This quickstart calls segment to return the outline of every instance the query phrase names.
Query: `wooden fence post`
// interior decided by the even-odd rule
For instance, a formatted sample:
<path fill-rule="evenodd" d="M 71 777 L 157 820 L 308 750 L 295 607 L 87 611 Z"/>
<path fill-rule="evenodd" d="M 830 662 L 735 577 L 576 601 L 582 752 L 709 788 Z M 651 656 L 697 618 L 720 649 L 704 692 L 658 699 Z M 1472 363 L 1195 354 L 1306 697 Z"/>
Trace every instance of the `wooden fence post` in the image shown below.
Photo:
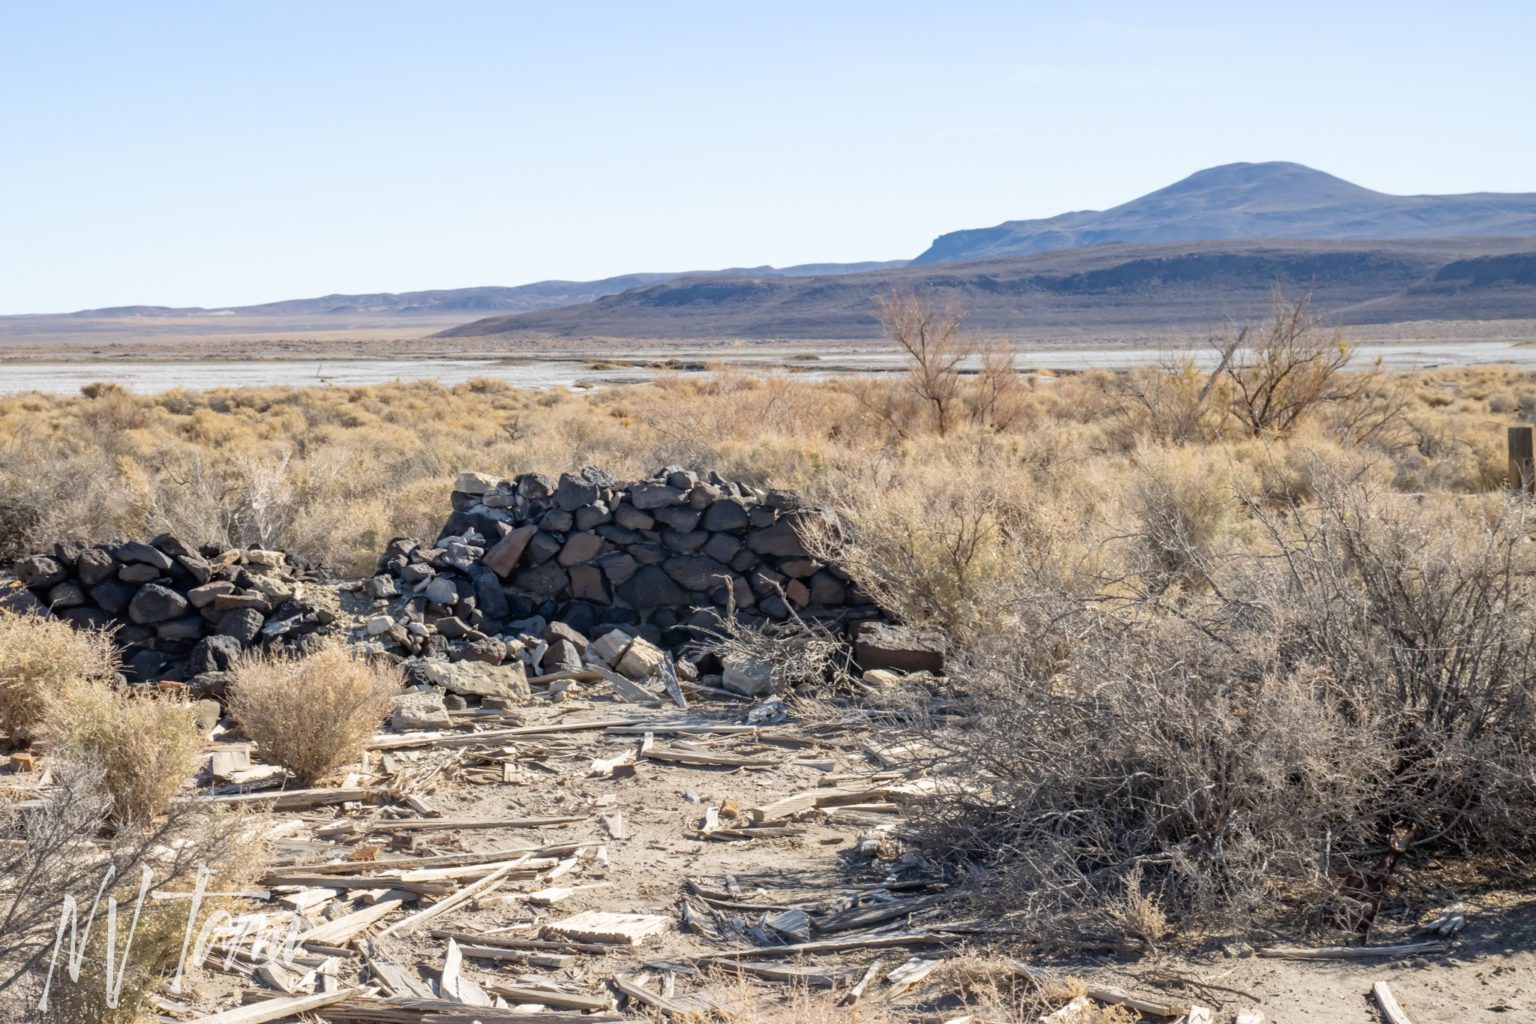
<path fill-rule="evenodd" d="M 1536 491 L 1536 445 L 1533 445 L 1533 426 L 1515 426 L 1508 429 L 1508 478 L 1509 486 L 1527 492 Z"/>

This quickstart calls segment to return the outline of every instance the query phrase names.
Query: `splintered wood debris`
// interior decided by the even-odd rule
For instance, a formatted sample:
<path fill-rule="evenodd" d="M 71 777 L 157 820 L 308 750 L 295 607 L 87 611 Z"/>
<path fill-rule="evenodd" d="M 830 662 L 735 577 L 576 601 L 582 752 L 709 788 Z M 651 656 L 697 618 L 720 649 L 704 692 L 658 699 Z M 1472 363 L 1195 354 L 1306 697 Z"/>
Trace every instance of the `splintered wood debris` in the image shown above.
<path fill-rule="evenodd" d="M 782 990 L 835 989 L 841 1003 L 920 1001 L 945 984 L 941 967 L 967 937 L 934 923 L 946 886 L 919 858 L 888 861 L 889 829 L 914 802 L 945 793 L 928 768 L 932 751 L 910 736 L 870 738 L 869 719 L 855 714 L 841 724 L 796 725 L 782 701 L 743 706 L 679 678 L 667 657 L 645 685 L 594 667 L 533 678 L 539 690 L 525 709 L 494 705 L 374 736 L 343 787 L 283 790 L 271 765 L 251 764 L 249 745 L 210 753 L 212 791 L 186 800 L 270 809 L 274 859 L 261 879 L 260 909 L 214 931 L 204 969 L 237 980 L 244 1004 L 200 1019 L 185 1003 L 161 1001 L 161 1021 L 185 1024 L 250 1024 L 297 1019 L 392 1024 L 602 1024 L 645 1014 L 678 1020 L 727 1015 L 746 985 Z M 293 936 L 287 959 L 250 954 L 239 929 L 258 917 L 279 924 Z M 1080 999 L 1166 1016 L 1188 1013 L 1190 1005 L 1093 986 Z M 688 877 L 683 866 L 702 859 L 719 873 Z M 827 873 L 797 884 L 793 864 Z M 1048 975 L 1018 964 L 1019 975 L 1038 981 Z"/>

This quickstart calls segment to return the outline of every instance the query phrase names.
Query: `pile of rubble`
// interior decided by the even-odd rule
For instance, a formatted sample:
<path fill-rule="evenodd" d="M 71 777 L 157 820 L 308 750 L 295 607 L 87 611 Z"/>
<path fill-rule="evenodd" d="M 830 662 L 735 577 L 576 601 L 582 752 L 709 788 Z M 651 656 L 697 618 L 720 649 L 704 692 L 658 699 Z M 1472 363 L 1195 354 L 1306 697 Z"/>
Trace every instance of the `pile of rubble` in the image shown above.
<path fill-rule="evenodd" d="M 275 640 L 292 641 L 316 631 L 337 618 L 333 610 L 309 602 L 303 581 L 282 552 L 259 549 L 192 548 L 168 533 L 149 541 L 87 546 L 79 542 L 55 545 L 52 555 L 32 555 L 14 563 L 16 578 L 40 607 L 83 628 L 112 628 L 123 651 L 124 673 L 131 682 L 158 680 L 186 681 L 195 690 L 217 693 L 223 690 L 229 665 L 246 647 Z"/>
<path fill-rule="evenodd" d="M 404 538 L 392 541 L 364 590 L 377 604 L 364 629 L 397 654 L 500 663 L 518 650 L 539 649 L 536 672 L 581 668 L 578 646 L 614 635 L 644 641 L 646 651 L 684 651 L 702 630 L 719 626 L 728 609 L 747 625 L 773 624 L 795 617 L 853 637 L 861 623 L 881 620 L 881 612 L 837 566 L 817 562 L 806 548 L 806 531 L 832 525 L 826 513 L 810 509 L 786 492 L 757 490 L 712 473 L 703 476 L 671 466 L 642 481 L 622 484 L 592 467 L 556 479 L 528 473 L 507 481 L 480 472 L 460 475 L 453 496 L 454 513 L 430 548 Z M 618 670 L 627 649 L 605 661 Z"/>
<path fill-rule="evenodd" d="M 374 575 L 353 586 L 372 601 L 355 621 L 362 646 L 400 662 L 413 681 L 463 707 L 468 699 L 526 697 L 529 679 L 562 674 L 572 683 L 602 680 L 638 704 L 666 697 L 680 681 L 757 696 L 781 689 L 767 665 L 746 658 L 729 665 L 699 639 L 731 619 L 752 627 L 807 623 L 850 642 L 860 668 L 942 672 L 942 645 L 891 624 L 840 568 L 814 559 L 805 541 L 813 531 L 836 528 L 832 518 L 789 495 L 669 466 L 647 479 L 622 485 L 592 467 L 555 479 L 530 473 L 507 480 L 470 472 L 457 478 L 451 516 L 431 547 L 403 538 L 391 541 Z M 232 662 L 249 646 L 297 642 L 337 620 L 335 591 L 306 585 L 283 552 L 259 549 L 193 548 L 169 534 L 145 543 L 55 545 L 54 553 L 20 559 L 13 568 L 28 603 L 85 628 L 113 628 L 130 682 L 177 681 L 205 694 L 223 694 Z"/>

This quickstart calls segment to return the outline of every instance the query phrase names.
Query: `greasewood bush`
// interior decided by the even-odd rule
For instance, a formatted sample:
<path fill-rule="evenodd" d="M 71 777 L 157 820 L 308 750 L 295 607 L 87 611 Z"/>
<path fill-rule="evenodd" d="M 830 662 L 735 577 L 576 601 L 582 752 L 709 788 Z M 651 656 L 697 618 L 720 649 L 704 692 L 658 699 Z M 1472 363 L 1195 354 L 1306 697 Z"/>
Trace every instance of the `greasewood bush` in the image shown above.
<path fill-rule="evenodd" d="M 1072 593 L 1038 578 L 995 596 L 1015 609 L 1011 627 L 970 648 L 967 724 L 944 734 L 965 787 L 932 807 L 915 837 L 933 850 L 992 861 L 1020 907 L 1067 920 L 1111 920 L 1139 901 L 1179 926 L 1259 926 L 1285 920 L 1368 928 L 1382 894 L 1374 876 L 1394 840 L 1414 855 L 1489 851 L 1516 858 L 1536 850 L 1536 593 L 1526 503 L 1501 497 L 1429 500 L 1396 496 L 1369 483 L 1323 477 L 1314 504 L 1276 508 L 1247 499 L 1260 538 L 1203 565 L 1205 578 L 1170 589 L 1132 587 L 1118 574 Z"/>
<path fill-rule="evenodd" d="M 398 668 L 353 656 L 340 642 L 329 642 L 309 654 L 250 651 L 236 664 L 230 690 L 230 712 L 267 758 L 289 770 L 301 783 L 310 784 L 358 756 L 362 746 L 390 713 L 404 682 Z"/>
<path fill-rule="evenodd" d="M 10 612 L 0 608 L 0 732 L 15 738 L 32 734 L 47 709 L 50 698 L 87 683 L 104 683 L 117 675 L 118 658 L 109 633 L 77 630 L 60 619 Z"/>

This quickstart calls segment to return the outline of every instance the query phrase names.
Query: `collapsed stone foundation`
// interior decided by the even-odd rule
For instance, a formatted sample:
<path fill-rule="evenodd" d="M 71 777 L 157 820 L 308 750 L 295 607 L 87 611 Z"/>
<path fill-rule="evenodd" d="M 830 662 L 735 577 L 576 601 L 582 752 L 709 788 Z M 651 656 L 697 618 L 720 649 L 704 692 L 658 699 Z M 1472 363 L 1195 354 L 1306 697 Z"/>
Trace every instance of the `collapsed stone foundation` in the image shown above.
<path fill-rule="evenodd" d="M 732 612 L 747 625 L 763 625 L 797 616 L 843 632 L 881 616 L 880 611 L 839 568 L 815 560 L 806 546 L 807 531 L 832 527 L 830 518 L 783 491 L 762 491 L 711 473 L 704 475 L 669 466 L 646 479 L 622 484 L 593 467 L 555 479 L 531 473 L 504 480 L 482 472 L 461 474 L 452 497 L 453 512 L 430 548 L 404 538 L 393 540 L 364 590 L 385 605 L 367 624 L 367 631 L 404 655 L 445 655 L 497 663 L 499 639 L 532 634 L 550 644 L 536 669 L 560 664 L 567 651 L 545 628 L 555 622 L 590 640 L 618 630 L 674 652 L 686 647 Z"/>
<path fill-rule="evenodd" d="M 737 692 L 766 692 L 762 666 L 724 666 L 698 640 L 731 619 L 758 628 L 798 618 L 849 638 L 860 667 L 940 672 L 943 645 L 897 628 L 840 568 L 814 559 L 806 540 L 818 531 L 836 531 L 834 519 L 787 492 L 758 489 L 720 477 L 668 466 L 644 480 L 620 483 L 594 467 L 556 478 L 527 473 L 506 480 L 482 472 L 459 475 L 452 497 L 452 513 L 431 546 L 404 537 L 391 541 L 374 575 L 355 585 L 373 604 L 358 622 L 358 641 L 397 662 L 421 685 L 466 697 L 517 697 L 527 693 L 527 675 L 582 671 L 598 664 L 632 680 L 651 680 L 667 669 L 686 679 L 715 675 Z M 145 544 L 57 545 L 53 553 L 21 559 L 14 569 L 34 606 L 87 628 L 115 628 L 129 681 L 174 680 L 206 693 L 223 693 L 229 667 L 248 646 L 301 644 L 338 619 L 331 591 L 306 586 L 283 552 L 190 547 L 164 534 Z"/>
<path fill-rule="evenodd" d="M 111 629 L 123 652 L 123 671 L 129 682 L 182 681 L 200 691 L 220 693 L 227 681 L 224 673 L 243 650 L 259 643 L 295 642 L 336 620 L 335 610 L 311 602 L 301 575 L 282 552 L 259 549 L 194 548 L 164 533 L 148 542 L 88 545 L 78 542 L 56 544 L 52 553 L 32 555 L 15 562 L 14 571 L 22 591 L 5 602 L 5 606 L 49 612 L 82 628 Z"/>

